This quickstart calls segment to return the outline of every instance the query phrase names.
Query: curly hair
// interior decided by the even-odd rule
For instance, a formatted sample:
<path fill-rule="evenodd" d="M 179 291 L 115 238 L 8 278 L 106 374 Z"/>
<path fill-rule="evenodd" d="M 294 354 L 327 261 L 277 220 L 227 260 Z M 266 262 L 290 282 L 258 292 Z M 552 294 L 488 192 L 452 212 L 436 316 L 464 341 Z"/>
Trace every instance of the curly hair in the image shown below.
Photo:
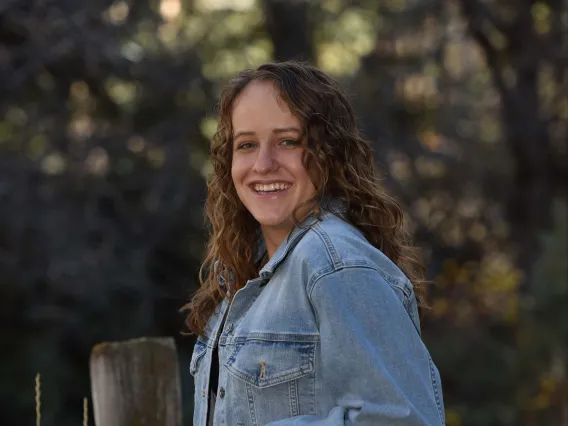
<path fill-rule="evenodd" d="M 221 279 L 228 283 L 231 274 L 232 295 L 249 280 L 258 277 L 260 266 L 254 262 L 258 236 L 258 224 L 239 199 L 231 177 L 233 132 L 232 123 L 233 103 L 246 86 L 253 81 L 271 81 L 279 91 L 281 98 L 302 123 L 304 136 L 307 140 L 303 160 L 316 191 L 311 199 L 296 208 L 296 212 L 310 202 L 318 218 L 323 198 L 340 199 L 346 206 L 346 220 L 363 232 L 369 242 L 384 253 L 402 270 L 412 283 L 419 302 L 424 300 L 424 268 L 415 249 L 410 246 L 408 236 L 403 227 L 402 207 L 382 189 L 369 144 L 360 135 L 353 109 L 337 82 L 316 67 L 293 61 L 264 64 L 257 68 L 243 71 L 230 81 L 221 94 L 219 102 L 219 123 L 211 145 L 212 175 L 209 182 L 205 211 L 211 228 L 205 256 L 199 275 L 201 286 L 184 309 L 189 311 L 185 324 L 193 333 L 200 334 L 217 306 L 227 295 L 227 286 L 220 286 Z"/>

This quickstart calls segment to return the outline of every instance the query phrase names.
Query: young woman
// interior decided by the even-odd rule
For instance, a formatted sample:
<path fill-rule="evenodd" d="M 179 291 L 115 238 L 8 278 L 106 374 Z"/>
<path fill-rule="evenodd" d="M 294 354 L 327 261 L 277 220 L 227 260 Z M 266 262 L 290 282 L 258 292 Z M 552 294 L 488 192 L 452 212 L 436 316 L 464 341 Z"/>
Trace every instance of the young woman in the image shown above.
<path fill-rule="evenodd" d="M 206 212 L 212 228 L 202 273 L 202 285 L 189 304 L 188 327 L 198 335 L 190 367 L 195 380 L 194 425 L 270 425 L 274 426 L 309 425 L 444 425 L 444 415 L 440 377 L 421 339 L 416 297 L 421 295 L 421 267 L 405 241 L 400 207 L 381 190 L 369 147 L 359 134 L 353 109 L 335 82 L 317 68 L 288 61 L 241 72 L 223 91 L 220 101 L 220 119 L 211 152 L 214 169 L 208 190 Z"/>

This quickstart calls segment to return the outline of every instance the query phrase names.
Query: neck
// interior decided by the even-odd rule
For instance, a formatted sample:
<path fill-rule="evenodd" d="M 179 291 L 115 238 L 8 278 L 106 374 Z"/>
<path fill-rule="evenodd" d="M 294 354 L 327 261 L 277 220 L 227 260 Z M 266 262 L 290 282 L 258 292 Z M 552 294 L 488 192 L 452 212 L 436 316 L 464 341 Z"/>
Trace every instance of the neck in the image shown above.
<path fill-rule="evenodd" d="M 270 259 L 274 254 L 292 230 L 290 229 L 277 229 L 266 227 L 261 227 L 263 237 L 267 252 L 268 259 Z"/>

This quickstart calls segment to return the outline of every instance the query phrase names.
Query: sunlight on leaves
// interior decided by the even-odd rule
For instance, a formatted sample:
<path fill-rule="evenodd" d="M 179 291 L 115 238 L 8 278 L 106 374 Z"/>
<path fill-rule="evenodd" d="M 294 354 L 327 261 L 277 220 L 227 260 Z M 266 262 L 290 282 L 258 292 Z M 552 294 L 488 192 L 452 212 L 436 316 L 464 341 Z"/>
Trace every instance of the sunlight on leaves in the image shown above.
<path fill-rule="evenodd" d="M 504 35 L 500 32 L 496 30 L 489 30 L 488 33 L 488 37 L 490 41 L 494 48 L 498 50 L 502 50 L 506 48 L 508 44 L 507 40 Z"/>
<path fill-rule="evenodd" d="M 234 41 L 244 37 L 262 24 L 263 17 L 261 11 L 256 8 L 246 12 L 234 12 L 222 18 L 222 22 L 215 17 L 218 15 L 212 14 L 207 18 L 203 17 L 200 18 L 209 24 L 206 33 L 207 42 L 215 46 L 222 46 L 228 49 Z"/>
<path fill-rule="evenodd" d="M 319 31 L 321 42 L 317 46 L 318 63 L 323 70 L 335 75 L 345 75 L 353 72 L 358 68 L 360 57 L 368 53 L 374 48 L 377 28 L 379 23 L 377 15 L 367 10 L 352 8 L 345 11 L 335 20 L 323 24 Z"/>
<path fill-rule="evenodd" d="M 144 55 L 144 50 L 141 45 L 137 43 L 132 41 L 128 41 L 120 47 L 120 51 L 123 56 L 129 60 L 134 62 L 138 62 L 143 59 Z"/>
<path fill-rule="evenodd" d="M 267 39 L 259 39 L 245 47 L 244 54 L 246 59 L 247 67 L 256 67 L 262 64 L 267 62 L 271 59 L 273 52 L 273 46 L 271 42 Z"/>
<path fill-rule="evenodd" d="M 219 10 L 226 9 L 231 9 L 237 11 L 244 11 L 252 8 L 255 4 L 255 0 L 196 0 L 195 6 L 198 10 L 202 12 Z"/>
<path fill-rule="evenodd" d="M 442 239 L 447 245 L 456 247 L 463 244 L 465 238 L 465 234 L 460 222 L 455 217 L 449 216 L 444 221 L 440 223 L 439 231 Z"/>
<path fill-rule="evenodd" d="M 443 61 L 444 67 L 452 78 L 457 79 L 461 78 L 463 74 L 464 70 L 463 62 L 461 53 L 462 51 L 463 44 L 459 42 L 448 42 L 444 47 L 444 52 Z"/>
<path fill-rule="evenodd" d="M 69 92 L 69 97 L 71 101 L 81 104 L 86 102 L 89 98 L 90 93 L 89 92 L 89 88 L 86 82 L 82 81 L 74 81 L 71 85 Z"/>
<path fill-rule="evenodd" d="M 161 0 L 159 10 L 160 14 L 165 21 L 171 21 L 179 17 L 180 13 L 182 9 L 181 0 Z"/>
<path fill-rule="evenodd" d="M 186 41 L 191 45 L 196 43 L 203 38 L 206 32 L 208 27 L 207 22 L 202 16 L 196 15 L 191 15 L 186 18 L 184 26 L 182 31 L 183 31 Z"/>
<path fill-rule="evenodd" d="M 432 159 L 421 156 L 415 160 L 416 169 L 421 176 L 425 178 L 431 178 L 431 179 L 443 177 L 446 173 L 446 166 L 443 161 L 436 159 Z"/>
<path fill-rule="evenodd" d="M 83 140 L 91 136 L 94 130 L 94 124 L 90 116 L 86 115 L 77 115 L 69 122 L 68 129 L 68 135 L 72 138 L 76 140 Z"/>
<path fill-rule="evenodd" d="M 398 156 L 389 161 L 389 170 L 391 175 L 398 181 L 403 182 L 410 180 L 412 173 L 410 165 L 410 160 L 407 158 L 402 156 Z"/>
<path fill-rule="evenodd" d="M 502 136 L 502 131 L 500 121 L 499 123 L 498 118 L 493 115 L 487 114 L 482 116 L 479 126 L 479 135 L 480 141 L 490 145 L 494 144 L 500 140 Z"/>
<path fill-rule="evenodd" d="M 336 26 L 335 31 L 344 42 L 349 43 L 356 54 L 361 55 L 367 54 L 374 47 L 376 24 L 372 14 L 366 11 L 355 9 L 349 9 L 343 13 L 335 24 Z"/>
<path fill-rule="evenodd" d="M 226 38 L 235 37 L 240 36 L 249 32 L 251 27 L 260 23 L 262 18 L 260 14 L 252 13 L 232 13 L 223 20 L 223 25 L 218 26 L 219 29 L 223 29 Z"/>
<path fill-rule="evenodd" d="M 163 149 L 159 148 L 153 148 L 149 150 L 148 149 L 147 158 L 149 163 L 152 167 L 157 169 L 158 168 L 162 167 L 165 162 L 166 156 L 165 152 Z"/>
<path fill-rule="evenodd" d="M 397 89 L 403 98 L 410 102 L 431 103 L 435 103 L 439 93 L 437 81 L 434 77 L 416 73 L 418 74 L 412 74 L 405 77 L 398 81 Z"/>
<path fill-rule="evenodd" d="M 132 41 L 134 46 L 128 48 L 134 51 L 128 53 L 134 54 L 135 57 L 143 55 L 144 51 L 155 52 L 159 52 L 162 46 L 156 36 L 157 29 L 153 22 L 147 21 L 142 21 L 137 26 L 138 30 L 134 36 Z M 141 51 L 137 51 L 135 46 L 141 47 Z M 121 48 L 121 52 L 124 54 L 124 48 Z M 128 41 L 125 46 L 129 45 Z"/>
<path fill-rule="evenodd" d="M 203 72 L 206 77 L 210 79 L 219 79 L 228 78 L 234 75 L 243 69 L 248 65 L 245 57 L 239 52 L 232 49 L 221 49 L 216 52 L 212 61 L 204 65 Z"/>
<path fill-rule="evenodd" d="M 433 301 L 430 314 L 434 316 L 436 318 L 440 318 L 446 316 L 449 310 L 449 302 L 447 299 L 443 298 L 438 298 Z"/>
<path fill-rule="evenodd" d="M 157 31 L 158 38 L 164 45 L 168 49 L 173 50 L 178 46 L 179 26 L 174 22 L 166 22 L 158 27 L 158 33 Z"/>
<path fill-rule="evenodd" d="M 342 5 L 342 1 L 340 0 L 321 0 L 320 5 L 322 9 L 332 13 L 336 13 L 340 11 Z"/>
<path fill-rule="evenodd" d="M 550 9 L 548 5 L 542 2 L 537 2 L 532 5 L 531 12 L 533 18 L 533 22 L 535 31 L 539 34 L 545 34 L 550 32 L 551 26 L 551 13 Z"/>
<path fill-rule="evenodd" d="M 200 124 L 200 129 L 201 133 L 206 139 L 211 140 L 216 131 L 218 122 L 217 119 L 216 119 L 208 117 L 202 120 Z"/>
<path fill-rule="evenodd" d="M 522 279 L 522 275 L 520 271 L 516 269 L 510 257 L 504 253 L 498 252 L 493 252 L 486 255 L 480 265 L 479 273 L 474 284 L 475 293 L 479 301 L 487 314 L 495 317 L 499 317 L 508 322 L 513 322 L 517 320 L 519 308 L 519 296 L 518 289 Z"/>
<path fill-rule="evenodd" d="M 54 89 L 55 87 L 55 81 L 52 75 L 48 72 L 42 72 L 35 78 L 36 82 L 41 89 L 45 91 L 50 91 Z"/>
<path fill-rule="evenodd" d="M 334 43 L 323 43 L 318 46 L 318 59 L 317 61 L 322 70 L 332 75 L 337 76 L 348 74 L 354 71 L 358 67 L 359 61 L 359 56 L 354 53 L 354 51 L 346 47 L 343 43 L 336 42 Z"/>
<path fill-rule="evenodd" d="M 473 218 L 479 216 L 483 208 L 483 200 L 481 197 L 465 196 L 457 202 L 456 208 L 457 210 L 457 214 L 464 218 Z"/>
<path fill-rule="evenodd" d="M 487 236 L 487 228 L 483 223 L 479 222 L 475 222 L 470 228 L 468 232 L 469 237 L 473 240 L 478 242 L 479 243 L 483 242 Z"/>
<path fill-rule="evenodd" d="M 460 416 L 458 412 L 454 411 L 455 410 L 446 409 L 445 413 L 446 421 L 446 425 L 449 426 L 462 426 L 462 421 Z"/>
<path fill-rule="evenodd" d="M 551 113 L 557 105 L 553 105 L 557 98 L 558 91 L 562 89 L 555 79 L 555 67 L 545 65 L 540 68 L 538 75 L 538 85 L 539 93 L 542 98 L 543 106 Z M 566 95 L 562 100 L 568 99 Z M 561 102 L 559 102 L 560 106 Z"/>
<path fill-rule="evenodd" d="M 58 153 L 54 153 L 45 157 L 41 164 L 41 168 L 44 173 L 51 175 L 58 175 L 64 172 L 66 168 L 66 161 L 64 157 Z"/>
<path fill-rule="evenodd" d="M 103 19 L 108 22 L 114 25 L 120 25 L 124 23 L 127 18 L 129 14 L 130 9 L 128 4 L 124 1 L 119 1 L 112 4 L 107 10 L 103 12 Z"/>
<path fill-rule="evenodd" d="M 200 173 L 203 178 L 207 180 L 209 179 L 213 172 L 213 165 L 210 159 L 208 159 L 203 165 L 201 168 Z"/>
<path fill-rule="evenodd" d="M 136 154 L 140 154 L 144 149 L 145 147 L 145 142 L 143 138 L 139 136 L 131 136 L 127 141 L 127 148 L 132 152 Z"/>
<path fill-rule="evenodd" d="M 2 121 L 4 122 L 0 122 L 0 143 L 4 143 L 9 141 L 12 139 L 13 135 L 13 128 L 12 124 L 6 121 Z"/>
<path fill-rule="evenodd" d="M 392 12 L 400 12 L 404 10 L 407 6 L 407 4 L 406 0 L 387 0 L 385 3 L 386 8 Z"/>
<path fill-rule="evenodd" d="M 413 203 L 412 208 L 415 216 L 421 220 L 426 221 L 431 211 L 431 207 L 428 199 L 424 198 L 419 198 Z"/>
<path fill-rule="evenodd" d="M 441 144 L 442 136 L 434 131 L 429 130 L 423 132 L 419 134 L 419 138 L 422 145 L 429 149 L 431 151 L 437 151 Z"/>
<path fill-rule="evenodd" d="M 110 162 L 108 153 L 104 148 L 100 147 L 96 147 L 91 149 L 85 161 L 85 167 L 88 172 L 94 175 L 102 176 L 106 175 L 109 170 L 109 166 Z"/>
<path fill-rule="evenodd" d="M 17 107 L 9 108 L 5 115 L 6 120 L 19 127 L 24 126 L 27 122 L 28 118 L 26 112 L 22 109 Z"/>
<path fill-rule="evenodd" d="M 137 95 L 137 88 L 135 84 L 127 81 L 116 79 L 118 78 L 109 78 L 105 83 L 105 87 L 108 94 L 113 100 L 119 104 L 123 105 L 128 104 L 134 101 Z"/>

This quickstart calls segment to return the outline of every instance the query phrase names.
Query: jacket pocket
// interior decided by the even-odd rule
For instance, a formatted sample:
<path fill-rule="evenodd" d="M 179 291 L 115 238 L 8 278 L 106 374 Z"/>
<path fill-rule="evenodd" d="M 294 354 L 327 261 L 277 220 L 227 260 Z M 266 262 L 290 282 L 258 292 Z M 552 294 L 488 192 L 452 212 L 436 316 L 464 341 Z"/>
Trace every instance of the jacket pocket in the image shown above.
<path fill-rule="evenodd" d="M 235 349 L 225 364 L 229 373 L 257 388 L 266 388 L 307 376 L 315 371 L 314 360 L 317 342 L 300 341 L 249 340 L 245 342 L 235 345 Z"/>
<path fill-rule="evenodd" d="M 201 361 L 206 353 L 207 349 L 207 345 L 205 343 L 198 339 L 195 344 L 194 349 L 190 363 L 190 371 L 191 375 L 195 376 L 195 374 Z"/>

